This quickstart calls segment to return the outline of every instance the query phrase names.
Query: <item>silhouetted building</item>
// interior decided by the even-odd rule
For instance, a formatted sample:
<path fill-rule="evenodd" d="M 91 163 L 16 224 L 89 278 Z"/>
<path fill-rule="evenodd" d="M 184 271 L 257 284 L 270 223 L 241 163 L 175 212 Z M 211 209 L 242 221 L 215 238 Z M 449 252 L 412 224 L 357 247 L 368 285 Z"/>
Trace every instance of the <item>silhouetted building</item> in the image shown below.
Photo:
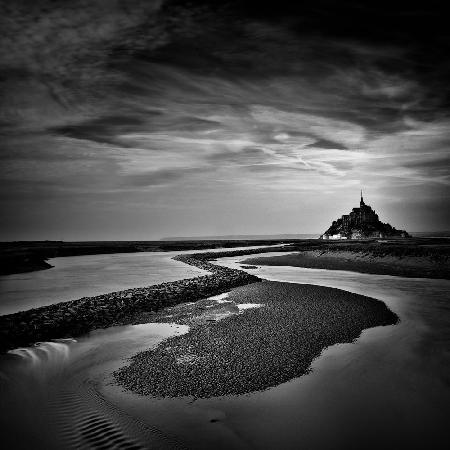
<path fill-rule="evenodd" d="M 323 239 L 362 239 L 373 238 L 396 237 L 409 237 L 409 234 L 403 230 L 397 230 L 389 224 L 381 222 L 378 216 L 372 208 L 364 203 L 363 195 L 361 190 L 360 208 L 353 208 L 351 212 L 334 221 L 330 227 L 320 238 Z"/>

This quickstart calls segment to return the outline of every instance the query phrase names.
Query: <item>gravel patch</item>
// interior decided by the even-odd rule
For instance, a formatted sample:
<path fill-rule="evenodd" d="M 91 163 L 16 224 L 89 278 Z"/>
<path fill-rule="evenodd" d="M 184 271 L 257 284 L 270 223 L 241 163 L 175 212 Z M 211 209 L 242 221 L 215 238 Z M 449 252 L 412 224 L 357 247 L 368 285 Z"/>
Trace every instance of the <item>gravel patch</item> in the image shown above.
<path fill-rule="evenodd" d="M 171 397 L 188 396 L 200 398 L 245 394 L 266 389 L 308 373 L 311 363 L 326 348 L 334 344 L 351 342 L 358 338 L 364 329 L 397 323 L 398 319 L 381 301 L 336 289 L 318 286 L 273 282 L 261 282 L 232 290 L 227 298 L 237 305 L 262 304 L 259 308 L 250 308 L 215 322 L 200 322 L 185 335 L 174 337 L 160 344 L 157 348 L 139 353 L 132 358 L 129 365 L 123 367 L 113 374 L 119 384 L 136 393 L 158 397 Z"/>

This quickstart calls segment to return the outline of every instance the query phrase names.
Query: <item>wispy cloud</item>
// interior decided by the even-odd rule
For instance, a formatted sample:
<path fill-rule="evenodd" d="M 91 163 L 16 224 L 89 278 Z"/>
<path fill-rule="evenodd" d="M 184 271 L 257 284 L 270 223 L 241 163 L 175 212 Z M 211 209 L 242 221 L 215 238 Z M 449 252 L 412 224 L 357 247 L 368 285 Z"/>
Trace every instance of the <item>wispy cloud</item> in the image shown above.
<path fill-rule="evenodd" d="M 0 130 L 3 134 L 1 184 L 19 204 L 38 202 L 85 203 L 88 210 L 100 210 L 116 203 L 117 208 L 144 208 L 149 214 L 171 204 L 174 211 L 203 198 L 202 206 L 218 213 L 220 203 L 226 203 L 231 215 L 247 209 L 267 199 L 266 209 L 278 210 L 286 197 L 286 218 L 296 196 L 304 200 L 291 223 L 287 218 L 284 229 L 294 231 L 304 207 L 319 229 L 330 217 L 325 211 L 313 212 L 314 203 L 302 197 L 326 200 L 333 198 L 344 208 L 357 188 L 363 186 L 400 221 L 391 205 L 393 196 L 417 209 L 417 199 L 448 202 L 449 177 L 448 152 L 450 140 L 447 110 L 443 97 L 445 68 L 429 83 L 425 81 L 416 56 L 421 50 L 415 41 L 408 46 L 392 29 L 386 40 L 377 40 L 370 28 L 363 40 L 360 35 L 328 36 L 335 28 L 330 18 L 320 33 L 309 31 L 308 18 L 315 24 L 317 11 L 305 6 L 304 16 L 291 16 L 277 7 L 273 14 L 253 14 L 232 2 L 219 9 L 207 5 L 186 7 L 182 1 L 76 1 L 55 6 L 53 2 L 41 0 L 32 3 L 24 0 L 3 7 L 0 22 L 4 34 L 0 56 L 3 78 L 0 85 L 5 101 L 0 110 Z M 429 67 L 422 50 L 420 67 Z"/>

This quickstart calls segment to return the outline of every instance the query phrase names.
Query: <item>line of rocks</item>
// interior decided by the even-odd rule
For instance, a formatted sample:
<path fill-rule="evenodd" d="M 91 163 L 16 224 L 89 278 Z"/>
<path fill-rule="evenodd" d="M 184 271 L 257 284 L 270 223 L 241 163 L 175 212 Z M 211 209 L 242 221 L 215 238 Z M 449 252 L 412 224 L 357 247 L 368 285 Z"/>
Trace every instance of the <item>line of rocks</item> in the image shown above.
<path fill-rule="evenodd" d="M 232 288 L 262 281 L 257 277 L 242 271 L 223 267 L 210 263 L 210 259 L 225 256 L 253 254 L 255 250 L 216 252 L 210 252 L 198 254 L 180 255 L 174 258 L 187 264 L 209 271 L 212 274 L 203 276 L 139 288 L 134 288 L 116 292 L 64 302 L 7 315 L 0 316 L 0 353 L 14 348 L 30 345 L 39 341 L 79 336 L 95 329 L 137 322 L 139 313 L 156 311 L 162 308 L 185 302 L 192 302 L 207 297 L 227 292 Z"/>

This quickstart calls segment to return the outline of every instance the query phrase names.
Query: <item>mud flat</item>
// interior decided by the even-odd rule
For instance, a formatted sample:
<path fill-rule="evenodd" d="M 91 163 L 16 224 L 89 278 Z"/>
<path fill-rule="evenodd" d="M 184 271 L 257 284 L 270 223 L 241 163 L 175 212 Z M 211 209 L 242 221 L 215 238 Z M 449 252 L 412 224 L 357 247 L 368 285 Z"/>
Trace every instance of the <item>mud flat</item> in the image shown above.
<path fill-rule="evenodd" d="M 187 334 L 171 338 L 154 349 L 142 352 L 133 357 L 130 364 L 117 370 L 114 375 L 119 384 L 136 393 L 158 397 L 178 397 L 189 396 L 200 398 L 245 394 L 270 388 L 307 373 L 312 362 L 325 348 L 338 343 L 353 342 L 365 328 L 396 324 L 399 318 L 380 301 L 367 297 L 332 288 L 276 282 L 263 282 L 233 289 L 227 299 L 238 305 L 245 305 L 241 314 L 232 315 L 216 321 L 196 321 L 186 316 L 177 318 L 172 315 L 167 320 L 191 324 L 191 329 Z M 253 309 L 247 305 L 261 306 Z"/>
<path fill-rule="evenodd" d="M 241 264 L 276 266 L 286 266 L 333 270 L 343 270 L 364 273 L 419 278 L 450 279 L 450 249 L 446 249 L 445 254 L 442 250 L 439 254 L 426 254 L 408 253 L 401 255 L 388 251 L 382 253 L 373 251 L 370 247 L 358 249 L 349 248 L 340 250 L 337 246 L 325 248 L 309 250 L 278 256 L 260 256 L 243 260 Z"/>

